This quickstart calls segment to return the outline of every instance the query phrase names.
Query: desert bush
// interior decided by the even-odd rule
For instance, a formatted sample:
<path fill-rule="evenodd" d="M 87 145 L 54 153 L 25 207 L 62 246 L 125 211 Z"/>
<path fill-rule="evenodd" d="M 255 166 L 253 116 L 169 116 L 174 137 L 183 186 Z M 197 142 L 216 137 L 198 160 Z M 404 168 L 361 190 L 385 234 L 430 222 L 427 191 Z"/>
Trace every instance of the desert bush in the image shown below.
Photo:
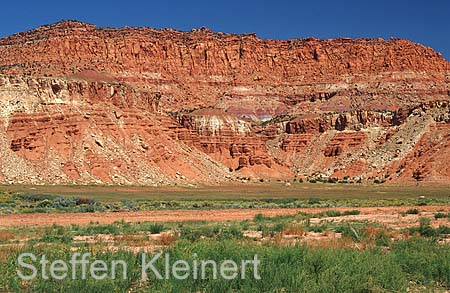
<path fill-rule="evenodd" d="M 432 227 L 430 223 L 430 219 L 425 217 L 421 217 L 419 220 L 419 226 L 417 227 L 413 227 L 409 228 L 409 233 L 414 234 L 412 235 L 417 234 L 423 237 L 438 239 L 441 235 L 445 235 L 450 234 L 450 227 L 446 226 L 441 226 L 437 228 L 436 229 Z"/>
<path fill-rule="evenodd" d="M 3 203 L 8 202 L 12 199 L 12 195 L 8 193 L 0 193 L 0 203 Z"/>
<path fill-rule="evenodd" d="M 342 214 L 343 216 L 352 215 L 359 215 L 360 213 L 360 211 L 358 210 L 346 210 L 348 211 L 344 211 Z"/>
<path fill-rule="evenodd" d="M 36 204 L 36 208 L 46 208 L 51 206 L 52 205 L 52 201 L 47 199 L 40 201 Z"/>
<path fill-rule="evenodd" d="M 170 233 L 162 233 L 159 239 L 158 238 L 158 243 L 161 245 L 168 246 L 172 245 L 178 240 L 177 235 Z"/>
<path fill-rule="evenodd" d="M 149 228 L 150 233 L 153 234 L 158 234 L 164 231 L 165 229 L 164 225 L 163 224 L 159 224 L 155 223 L 156 224 L 151 224 Z"/>
<path fill-rule="evenodd" d="M 243 230 L 248 230 L 250 226 L 250 224 L 249 220 L 243 220 L 240 224 L 240 229 Z"/>
<path fill-rule="evenodd" d="M 435 219 L 448 218 L 450 218 L 450 213 L 448 214 L 444 214 L 446 213 L 438 212 L 440 213 L 436 213 L 434 216 Z"/>
<path fill-rule="evenodd" d="M 89 198 L 76 198 L 76 205 L 86 205 L 91 204 L 95 201 Z"/>
<path fill-rule="evenodd" d="M 438 283 L 445 287 L 450 287 L 450 245 L 439 245 L 434 241 L 421 238 L 412 238 L 405 241 L 400 241 L 394 244 L 392 252 L 396 261 L 402 268 L 405 272 L 409 274 L 409 278 L 425 285 L 429 285 L 433 283 Z"/>
<path fill-rule="evenodd" d="M 307 227 L 307 231 L 311 232 L 320 233 L 325 231 L 326 229 L 325 230 L 324 226 L 319 226 L 313 225 L 315 226 L 309 226 Z"/>
<path fill-rule="evenodd" d="M 378 246 L 389 247 L 391 244 L 391 240 L 389 236 L 383 231 L 382 232 L 377 235 L 376 234 L 375 240 L 375 244 Z"/>
<path fill-rule="evenodd" d="M 91 201 L 90 203 L 86 205 L 84 204 L 80 205 L 79 208 L 79 212 L 88 213 L 98 212 L 102 212 L 106 210 L 102 204 L 95 201 Z"/>
<path fill-rule="evenodd" d="M 308 204 L 312 205 L 316 204 L 320 204 L 321 203 L 321 199 L 319 198 L 311 198 L 308 200 Z"/>
<path fill-rule="evenodd" d="M 450 227 L 448 226 L 440 226 L 436 229 L 436 233 L 440 235 L 444 234 L 446 235 L 450 234 Z"/>
<path fill-rule="evenodd" d="M 127 200 L 122 200 L 121 202 L 127 211 L 138 211 L 139 209 L 137 203 L 135 201 Z"/>
<path fill-rule="evenodd" d="M 409 209 L 404 213 L 407 214 L 419 214 L 419 210 L 417 209 Z"/>
<path fill-rule="evenodd" d="M 390 255 L 386 255 L 377 250 L 363 251 L 357 251 L 341 249 L 311 249 L 304 246 L 286 246 L 267 245 L 259 246 L 243 245 L 235 241 L 213 242 L 206 240 L 193 243 L 181 241 L 167 252 L 179 259 L 186 259 L 189 263 L 193 263 L 192 251 L 197 252 L 198 259 L 213 259 L 218 260 L 231 259 L 239 263 L 243 259 L 252 259 L 255 254 L 262 260 L 259 270 L 261 281 L 251 278 L 228 281 L 220 279 L 215 280 L 210 276 L 204 280 L 193 280 L 189 278 L 184 281 L 150 279 L 150 290 L 154 291 L 191 292 L 277 292 L 281 291 L 292 292 L 353 292 L 402 291 L 406 290 L 407 282 L 406 275 Z M 252 276 L 253 267 L 247 267 L 246 276 Z M 161 269 L 163 268 L 163 260 L 156 265 Z"/>
<path fill-rule="evenodd" d="M 197 227 L 191 227 L 193 226 L 186 227 L 184 226 L 179 228 L 179 232 L 180 238 L 191 241 L 195 241 L 206 238 L 216 240 L 238 239 L 242 239 L 243 235 L 241 229 L 237 226 L 234 225 L 232 226 L 208 225 Z"/>
<path fill-rule="evenodd" d="M 59 225 L 53 225 L 51 226 L 46 228 L 43 235 L 39 241 L 41 242 L 48 243 L 64 243 L 69 244 L 72 240 L 72 238 L 68 231 L 69 230 L 64 227 Z"/>
<path fill-rule="evenodd" d="M 436 234 L 435 230 L 431 227 L 430 223 L 430 219 L 425 217 L 421 217 L 419 220 L 419 228 L 418 230 L 421 236 L 427 237 L 431 237 L 436 235 Z"/>
<path fill-rule="evenodd" d="M 314 198 L 307 199 L 299 198 L 276 198 L 254 199 L 214 199 L 208 200 L 190 199 L 168 200 L 129 200 L 113 202 L 102 202 L 87 198 L 71 197 L 59 197 L 47 195 L 25 195 L 17 194 L 10 197 L 5 201 L 0 201 L 0 213 L 6 214 L 11 213 L 34 213 L 39 212 L 43 213 L 56 212 L 90 212 L 113 211 L 121 211 L 126 210 L 130 211 L 139 210 L 145 211 L 163 209 L 214 209 L 237 208 L 297 208 L 314 206 L 315 207 L 349 207 L 372 206 L 397 206 L 418 205 L 417 198 L 371 199 L 348 199 L 330 198 L 326 199 Z M 434 205 L 449 205 L 449 198 L 425 198 L 427 204 Z"/>
<path fill-rule="evenodd" d="M 56 197 L 57 196 L 49 195 L 45 195 L 27 194 L 17 194 L 15 195 L 11 198 L 18 201 L 27 202 L 36 202 L 44 200 L 49 200 L 51 201 L 55 199 Z"/>
<path fill-rule="evenodd" d="M 260 213 L 256 214 L 254 217 L 254 221 L 256 222 L 260 222 L 264 220 L 266 218 Z"/>
<path fill-rule="evenodd" d="M 20 292 L 24 291 L 31 292 L 127 292 L 134 282 L 138 280 L 140 276 L 139 265 L 140 260 L 137 256 L 130 252 L 120 250 L 116 252 L 110 252 L 106 251 L 98 252 L 93 252 L 83 248 L 78 251 L 81 253 L 92 253 L 90 262 L 99 259 L 103 260 L 109 263 L 113 260 L 124 260 L 127 265 L 128 278 L 124 279 L 120 277 L 115 279 L 107 278 L 100 280 L 96 280 L 92 279 L 82 280 L 81 275 L 81 270 L 77 270 L 77 275 L 74 280 L 70 277 L 66 278 L 62 281 L 49 280 L 45 280 L 39 277 L 30 282 L 24 282 L 18 276 L 16 270 L 19 267 L 17 263 L 18 255 L 24 252 L 31 252 L 38 256 L 45 254 L 48 260 L 63 260 L 69 264 L 71 253 L 70 246 L 57 244 L 50 246 L 40 246 L 24 247 L 10 255 L 7 263 L 0 263 L 0 272 L 2 276 L 0 283 L 0 288 L 3 290 Z M 118 266 L 117 276 L 122 276 L 121 266 Z M 38 262 L 34 262 L 37 268 L 39 266 Z"/>
<path fill-rule="evenodd" d="M 341 212 L 334 210 L 327 210 L 329 211 L 325 211 L 325 215 L 328 217 L 337 217 L 341 216 Z"/>
<path fill-rule="evenodd" d="M 88 235 L 105 234 L 109 234 L 116 235 L 125 232 L 120 227 L 118 224 L 99 224 L 91 223 L 80 231 L 77 232 L 77 235 Z"/>
<path fill-rule="evenodd" d="M 77 198 L 67 197 L 58 197 L 56 198 L 55 198 L 52 204 L 52 207 L 57 209 L 64 208 L 68 208 L 75 207 L 77 204 Z"/>
<path fill-rule="evenodd" d="M 297 235 L 301 236 L 305 234 L 305 228 L 303 225 L 295 224 L 290 224 L 284 227 L 283 228 L 283 232 L 282 230 L 283 235 Z"/>
<path fill-rule="evenodd" d="M 338 226 L 333 230 L 338 233 L 342 233 L 342 236 L 345 237 L 351 238 L 354 242 L 359 242 L 363 241 L 366 237 L 367 231 L 365 227 L 361 227 L 349 225 L 341 225 L 343 226 Z"/>
<path fill-rule="evenodd" d="M 117 232 L 122 234 L 128 231 L 142 231 L 149 228 L 152 223 L 129 223 L 121 221 L 109 225 L 65 226 L 54 225 L 43 229 L 46 245 L 35 243 L 31 246 L 19 247 L 0 252 L 0 291 L 55 292 L 131 292 L 139 291 L 164 292 L 406 292 L 411 284 L 421 284 L 431 291 L 436 286 L 447 289 L 450 285 L 450 246 L 421 238 L 414 238 L 404 241 L 389 242 L 389 233 L 382 228 L 377 227 L 370 230 L 365 226 L 354 226 L 346 225 L 336 228 L 350 237 L 359 240 L 374 239 L 378 246 L 389 246 L 391 249 L 371 248 L 362 250 L 338 248 L 313 248 L 302 245 L 288 246 L 265 243 L 256 245 L 239 238 L 241 225 L 237 224 L 213 225 L 204 222 L 174 225 L 179 228 L 179 234 L 163 233 L 158 243 L 170 246 L 163 251 L 170 254 L 170 264 L 179 259 L 187 260 L 191 265 L 194 260 L 211 259 L 219 262 L 228 258 L 239 263 L 244 259 L 252 259 L 256 253 L 261 261 L 259 269 L 261 280 L 251 278 L 230 280 L 214 279 L 209 274 L 205 280 L 191 278 L 181 281 L 170 278 L 166 280 L 156 279 L 151 273 L 149 282 L 140 282 L 140 265 L 141 255 L 121 250 L 112 253 L 106 249 L 79 246 L 77 252 L 92 252 L 91 260 L 98 259 L 109 261 L 118 259 L 126 261 L 128 269 L 128 277 L 125 281 L 120 278 L 113 280 L 109 278 L 99 281 L 89 279 L 84 282 L 79 276 L 74 280 L 68 278 L 61 281 L 45 280 L 38 278 L 30 282 L 24 282 L 17 277 L 17 256 L 23 252 L 33 252 L 37 255 L 46 255 L 49 260 L 61 259 L 69 262 L 73 244 L 63 239 L 74 234 L 82 234 L 102 232 Z M 285 222 L 271 222 L 272 220 L 259 225 L 269 231 L 284 230 L 295 227 L 295 233 L 302 233 L 298 226 L 283 226 Z M 162 257 L 156 265 L 163 272 L 164 259 Z M 252 276 L 253 266 L 247 266 L 246 276 Z M 423 226 L 430 224 L 423 221 Z"/>

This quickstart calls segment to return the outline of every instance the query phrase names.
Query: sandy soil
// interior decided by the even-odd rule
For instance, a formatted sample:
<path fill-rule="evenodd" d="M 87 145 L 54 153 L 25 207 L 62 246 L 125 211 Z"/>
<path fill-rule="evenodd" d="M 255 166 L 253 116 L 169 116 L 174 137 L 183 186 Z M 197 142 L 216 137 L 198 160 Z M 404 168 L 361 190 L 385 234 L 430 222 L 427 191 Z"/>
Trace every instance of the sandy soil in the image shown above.
<path fill-rule="evenodd" d="M 145 221 L 158 222 L 195 221 L 201 220 L 216 221 L 220 221 L 253 219 L 255 215 L 260 213 L 266 216 L 287 215 L 296 213 L 300 211 L 308 213 L 315 213 L 331 209 L 341 211 L 356 209 L 360 211 L 360 215 L 354 216 L 338 217 L 350 220 L 365 220 L 379 222 L 391 222 L 389 221 L 401 222 L 405 221 L 408 223 L 417 222 L 419 216 L 426 215 L 440 211 L 445 212 L 450 212 L 450 206 L 428 206 L 410 207 L 403 206 L 401 207 L 367 207 L 353 208 L 349 207 L 339 208 L 308 208 L 286 209 L 234 209 L 212 210 L 173 210 L 169 211 L 165 210 L 138 212 L 78 213 L 44 214 L 22 214 L 0 215 L 0 227 L 22 226 L 29 225 L 49 225 L 56 224 L 63 225 L 78 224 L 83 225 L 92 222 L 106 224 L 122 220 L 129 222 L 141 222 Z M 421 213 L 421 215 L 410 215 L 402 216 L 399 214 L 413 208 L 417 208 Z"/>

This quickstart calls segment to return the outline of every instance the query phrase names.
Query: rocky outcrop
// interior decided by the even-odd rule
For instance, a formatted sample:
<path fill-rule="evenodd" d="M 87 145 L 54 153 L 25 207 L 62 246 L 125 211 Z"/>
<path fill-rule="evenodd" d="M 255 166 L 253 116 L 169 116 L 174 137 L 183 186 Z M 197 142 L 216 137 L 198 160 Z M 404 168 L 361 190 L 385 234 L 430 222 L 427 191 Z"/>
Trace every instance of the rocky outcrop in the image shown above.
<path fill-rule="evenodd" d="M 258 178 L 290 178 L 294 176 L 347 176 L 371 180 L 378 178 L 395 182 L 450 182 L 450 176 L 441 156 L 446 159 L 450 117 L 450 64 L 432 49 L 401 39 L 335 39 L 331 40 L 299 39 L 281 41 L 260 39 L 255 35 L 239 35 L 216 33 L 204 28 L 187 32 L 141 28 L 99 28 L 93 25 L 74 21 L 64 21 L 0 39 L 0 180 L 4 182 L 40 183 L 187 184 L 193 183 L 218 184 L 246 176 Z"/>
<path fill-rule="evenodd" d="M 226 166 L 232 171 L 237 171 L 250 168 L 257 175 L 260 168 L 267 169 L 265 173 L 268 174 L 272 171 L 276 174 L 284 173 L 286 175 L 292 174 L 289 170 L 280 164 L 276 163 L 268 153 L 264 139 L 256 135 L 251 124 L 221 110 L 213 109 L 205 109 L 192 112 L 188 114 L 183 114 L 178 117 L 179 122 L 182 126 L 195 132 L 199 138 L 199 143 L 194 146 Z"/>
<path fill-rule="evenodd" d="M 380 39 L 336 39 L 332 40 L 300 39 L 281 41 L 260 39 L 254 35 L 243 35 L 217 34 L 205 29 L 182 32 L 171 30 L 160 31 L 147 28 L 98 28 L 93 25 L 72 21 L 65 21 L 45 26 L 0 40 L 0 72 L 5 74 L 41 76 L 78 76 L 93 79 L 100 78 L 91 72 L 101 72 L 103 79 L 108 78 L 162 93 L 161 106 L 168 111 L 177 111 L 183 108 L 197 108 L 217 105 L 249 117 L 281 114 L 287 111 L 290 106 L 345 110 L 349 108 L 388 109 L 425 99 L 428 95 L 448 97 L 448 89 L 445 85 L 449 65 L 440 55 L 429 48 L 401 39 L 384 40 Z M 254 103 L 257 99 L 258 105 L 255 110 Z"/>
<path fill-rule="evenodd" d="M 347 130 L 353 130 L 358 131 L 364 128 L 377 126 L 386 127 L 393 125 L 393 118 L 394 114 L 390 111 L 366 111 L 359 110 L 355 111 L 348 111 L 337 113 L 328 113 L 320 115 L 314 114 L 302 115 L 286 123 L 286 133 L 290 134 L 307 133 L 322 133 L 328 130 L 336 130 L 340 131 Z"/>
<path fill-rule="evenodd" d="M 424 134 L 418 142 L 406 156 L 400 160 L 396 161 L 388 168 L 387 172 L 390 176 L 389 179 L 393 182 L 426 182 L 428 181 L 442 183 L 449 183 L 448 179 L 450 175 L 450 167 L 447 160 L 450 156 L 450 123 L 439 123 L 431 126 L 428 132 Z"/>

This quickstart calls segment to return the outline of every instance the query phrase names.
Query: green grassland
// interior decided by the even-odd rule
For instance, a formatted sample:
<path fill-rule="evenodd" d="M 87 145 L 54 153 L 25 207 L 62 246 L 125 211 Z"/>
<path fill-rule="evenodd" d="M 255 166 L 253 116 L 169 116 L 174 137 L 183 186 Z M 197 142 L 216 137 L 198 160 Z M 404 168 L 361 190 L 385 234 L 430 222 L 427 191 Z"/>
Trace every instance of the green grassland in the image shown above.
<path fill-rule="evenodd" d="M 152 187 L 108 186 L 30 186 L 10 185 L 0 186 L 0 214 L 23 213 L 101 212 L 136 211 L 191 209 L 259 208 L 294 208 L 317 207 L 340 207 L 441 205 L 446 206 L 450 205 L 450 186 L 436 185 L 412 186 L 336 184 L 316 183 L 295 183 L 289 186 L 279 183 L 266 184 L 257 184 L 190 188 L 174 187 L 166 187 L 156 188 Z"/>
<path fill-rule="evenodd" d="M 144 199 L 132 200 L 126 199 L 119 201 L 103 201 L 92 198 L 84 197 L 70 197 L 40 194 L 5 193 L 0 195 L 0 214 L 25 213 L 63 213 L 67 212 L 76 213 L 109 212 L 124 212 L 141 211 L 164 210 L 203 210 L 207 209 L 211 210 L 224 209 L 265 209 L 288 208 L 315 208 L 350 207 L 374 207 L 397 206 L 446 206 L 450 205 L 450 198 L 444 197 L 424 197 L 382 198 L 378 197 L 362 199 L 348 198 L 337 199 L 317 198 L 317 197 L 306 199 L 286 198 L 236 199 L 186 199 L 148 200 Z"/>
<path fill-rule="evenodd" d="M 358 206 L 419 206 L 410 209 L 400 216 L 421 214 L 420 206 L 432 205 L 450 206 L 450 187 L 441 185 L 403 186 L 317 183 L 293 183 L 289 186 L 276 182 L 271 183 L 205 187 L 74 186 L 32 186 L 6 185 L 0 187 L 0 213 L 73 212 L 126 211 L 170 209 L 271 208 L 308 207 L 348 207 L 347 211 L 329 210 L 313 214 L 301 213 L 272 217 L 257 214 L 253 220 L 216 222 L 206 221 L 163 223 L 140 222 L 132 223 L 121 221 L 110 224 L 91 223 L 87 225 L 0 227 L 0 292 L 274 292 L 443 292 L 450 289 L 450 227 L 444 225 L 437 227 L 430 226 L 430 218 L 421 217 L 418 225 L 401 229 L 386 227 L 376 223 L 358 220 L 333 221 L 338 217 L 359 214 Z M 251 259 L 256 253 L 261 260 L 261 280 L 249 279 L 223 280 L 208 275 L 205 279 L 160 280 L 151 275 L 149 280 L 143 282 L 140 278 L 140 265 L 141 255 L 147 247 L 152 247 L 152 253 L 166 252 L 175 257 L 170 260 L 182 259 L 193 263 L 193 252 L 200 259 L 209 259 L 217 261 Z M 91 253 L 91 260 L 125 260 L 128 268 L 128 279 L 81 280 L 80 276 L 59 281 L 39 278 L 29 281 L 20 280 L 17 274 L 18 256 L 24 252 L 47 256 L 52 260 L 60 259 L 68 261 L 74 251 Z M 319 242 L 314 245 L 308 242 L 292 241 L 293 237 L 300 239 L 309 233 L 316 235 L 343 235 L 336 240 Z M 450 219 L 449 212 L 440 211 L 430 216 L 436 219 Z M 156 264 L 162 268 L 162 260 Z"/>
<path fill-rule="evenodd" d="M 304 183 L 293 182 L 290 187 L 280 182 L 273 183 L 249 184 L 214 186 L 184 187 L 160 187 L 136 186 L 66 185 L 62 186 L 54 185 L 0 185 L 0 192 L 17 192 L 25 194 L 39 194 L 93 198 L 97 200 L 114 202 L 126 199 L 131 200 L 152 200 L 201 199 L 216 199 L 220 200 L 241 199 L 273 199 L 284 198 L 307 199 L 311 198 L 334 199 L 388 199 L 414 197 L 422 196 L 434 198 L 450 198 L 450 185 L 441 185 L 431 184 L 417 185 L 356 184 Z"/>
<path fill-rule="evenodd" d="M 193 209 L 257 208 L 290 208 L 323 207 L 404 206 L 441 205 L 446 206 L 450 205 L 450 187 L 441 185 L 405 186 L 340 184 L 310 183 L 293 183 L 290 187 L 280 183 L 239 185 L 188 188 L 184 187 L 169 187 L 91 186 L 31 186 L 9 185 L 0 187 L 0 214 L 21 213 L 99 212 L 134 211 Z"/>
<path fill-rule="evenodd" d="M 118 222 L 106 225 L 93 223 L 83 226 L 16 227 L 0 229 L 0 291 L 35 292 L 231 292 L 439 292 L 450 289 L 450 245 L 439 242 L 450 234 L 450 227 L 431 228 L 424 219 L 417 227 L 396 231 L 366 222 L 352 222 L 340 223 L 330 222 L 312 225 L 309 219 L 316 218 L 340 216 L 336 210 L 318 214 L 300 213 L 288 216 L 266 217 L 258 214 L 252 221 L 216 222 L 184 222 L 163 224 Z M 237 279 L 233 280 L 213 279 L 212 275 L 207 275 L 206 279 L 160 280 L 152 276 L 145 283 L 140 280 L 140 252 L 128 250 L 138 240 L 138 246 L 151 245 L 150 235 L 172 230 L 174 237 L 168 240 L 160 250 L 175 257 L 170 262 L 181 259 L 193 262 L 193 252 L 200 259 L 212 259 L 217 261 L 251 259 L 256 253 L 261 260 L 260 274 L 262 280 L 248 279 Z M 16 272 L 18 255 L 23 252 L 32 252 L 38 255 L 47 255 L 50 260 L 61 259 L 68 261 L 74 250 L 81 253 L 88 252 L 92 254 L 91 258 L 104 260 L 119 259 L 127 261 L 128 278 L 115 280 L 109 278 L 99 281 L 94 280 L 80 281 L 80 276 L 74 280 L 68 278 L 62 281 L 38 279 L 25 282 L 19 279 Z M 278 240 L 287 231 L 293 231 L 293 227 L 301 233 L 305 231 L 330 231 L 342 233 L 342 240 L 335 245 L 314 247 L 300 243 L 286 245 Z M 115 235 L 118 240 L 113 244 L 99 240 L 95 243 L 74 241 L 75 236 Z M 244 235 L 245 230 L 262 231 L 265 240 L 261 241 Z M 388 236 L 393 233 L 404 233 L 412 236 L 407 239 L 393 240 Z M 358 210 L 350 210 L 345 214 L 358 214 Z M 162 260 L 156 264 L 163 270 Z M 111 251 L 111 244 L 118 249 Z M 251 267 L 247 273 L 251 276 Z"/>

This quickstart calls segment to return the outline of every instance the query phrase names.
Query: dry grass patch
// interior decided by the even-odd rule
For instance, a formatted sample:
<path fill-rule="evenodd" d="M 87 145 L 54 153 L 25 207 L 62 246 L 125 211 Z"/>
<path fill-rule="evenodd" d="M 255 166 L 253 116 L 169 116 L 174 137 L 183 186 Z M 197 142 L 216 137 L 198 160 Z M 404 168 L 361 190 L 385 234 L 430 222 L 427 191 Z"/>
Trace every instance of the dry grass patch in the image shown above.
<path fill-rule="evenodd" d="M 303 226 L 298 224 L 292 224 L 287 226 L 282 230 L 282 234 L 285 235 L 291 235 L 302 236 L 306 235 L 306 231 L 305 231 Z"/>
<path fill-rule="evenodd" d="M 1 231 L 0 229 L 0 242 L 5 242 L 10 241 L 14 239 L 14 234 L 8 231 Z"/>
<path fill-rule="evenodd" d="M 171 232 L 164 232 L 166 233 L 161 233 L 157 241 L 160 245 L 166 246 L 170 246 L 174 244 L 175 244 L 178 239 L 177 235 Z"/>
<path fill-rule="evenodd" d="M 115 237 L 114 241 L 129 246 L 141 247 L 149 244 L 150 241 L 148 235 L 142 234 L 123 234 Z"/>

